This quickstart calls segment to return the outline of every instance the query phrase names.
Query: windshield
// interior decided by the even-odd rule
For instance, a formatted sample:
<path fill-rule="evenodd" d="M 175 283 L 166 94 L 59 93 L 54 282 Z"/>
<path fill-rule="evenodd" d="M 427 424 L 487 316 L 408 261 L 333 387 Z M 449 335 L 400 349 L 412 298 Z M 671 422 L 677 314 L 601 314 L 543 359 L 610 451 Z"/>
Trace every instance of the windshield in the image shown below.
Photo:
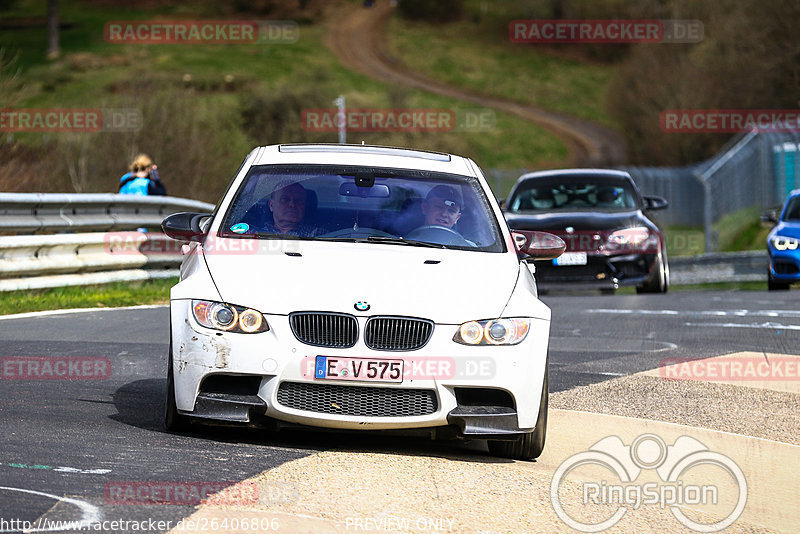
<path fill-rule="evenodd" d="M 295 165 L 254 166 L 243 182 L 225 216 L 219 234 L 223 237 L 247 236 L 268 239 L 301 239 L 380 243 L 499 252 L 505 252 L 505 247 L 497 221 L 478 181 L 472 177 L 424 171 L 353 166 Z"/>
<path fill-rule="evenodd" d="M 523 181 L 508 202 L 508 211 L 515 212 L 565 210 L 563 211 L 586 210 L 627 211 L 637 208 L 638 204 L 636 192 L 629 182 L 622 178 L 597 176 L 535 178 Z"/>
<path fill-rule="evenodd" d="M 791 198 L 786 207 L 784 213 L 782 220 L 785 221 L 800 221 L 800 196 L 796 196 Z"/>

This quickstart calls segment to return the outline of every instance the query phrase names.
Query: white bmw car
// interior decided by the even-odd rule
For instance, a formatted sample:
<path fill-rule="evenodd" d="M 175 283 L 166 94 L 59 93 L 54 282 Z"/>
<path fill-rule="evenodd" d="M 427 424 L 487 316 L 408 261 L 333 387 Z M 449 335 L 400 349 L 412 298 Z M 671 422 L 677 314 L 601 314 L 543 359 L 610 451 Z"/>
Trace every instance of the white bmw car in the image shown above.
<path fill-rule="evenodd" d="M 566 246 L 559 238 L 539 232 L 511 232 L 479 167 L 470 159 L 442 153 L 361 145 L 297 145 L 258 147 L 248 155 L 212 214 L 179 213 L 166 218 L 161 227 L 170 236 L 187 242 L 179 283 L 171 289 L 171 323 L 166 426 L 179 431 L 194 422 L 279 427 L 297 425 L 337 429 L 425 431 L 435 438 L 485 439 L 494 455 L 528 460 L 539 456 L 544 446 L 547 418 L 550 309 L 538 299 L 536 284 L 526 260 L 556 258 Z"/>

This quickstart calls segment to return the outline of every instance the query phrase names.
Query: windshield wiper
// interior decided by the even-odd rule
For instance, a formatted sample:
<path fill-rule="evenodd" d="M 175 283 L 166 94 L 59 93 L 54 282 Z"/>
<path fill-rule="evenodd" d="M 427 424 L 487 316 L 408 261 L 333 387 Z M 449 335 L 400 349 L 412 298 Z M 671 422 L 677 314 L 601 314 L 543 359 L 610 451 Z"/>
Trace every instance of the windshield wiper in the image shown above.
<path fill-rule="evenodd" d="M 258 238 L 274 238 L 292 240 L 314 240 L 315 238 L 306 236 L 302 236 L 291 234 L 286 234 L 266 232 L 249 232 L 245 234 L 235 234 L 238 236 L 243 236 L 247 237 L 254 236 Z"/>
<path fill-rule="evenodd" d="M 418 246 L 432 248 L 446 248 L 445 245 L 421 241 L 411 240 L 399 237 L 371 235 L 366 237 L 319 237 L 315 239 L 328 241 L 339 242 L 366 243 L 399 244 L 397 245 Z"/>
<path fill-rule="evenodd" d="M 380 236 L 372 235 L 367 237 L 367 241 L 372 242 L 394 244 L 417 246 L 421 246 L 431 248 L 446 248 L 446 245 L 415 240 L 411 240 L 400 237 Z"/>

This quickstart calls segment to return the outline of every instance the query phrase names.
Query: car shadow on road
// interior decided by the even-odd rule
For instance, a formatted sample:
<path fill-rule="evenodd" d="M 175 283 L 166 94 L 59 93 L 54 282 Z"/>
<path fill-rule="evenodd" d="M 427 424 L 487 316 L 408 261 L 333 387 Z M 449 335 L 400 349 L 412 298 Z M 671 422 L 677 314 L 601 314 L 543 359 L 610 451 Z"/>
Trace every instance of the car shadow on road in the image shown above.
<path fill-rule="evenodd" d="M 435 457 L 458 461 L 484 463 L 505 463 L 511 460 L 490 456 L 483 441 L 435 440 L 426 437 L 393 434 L 377 431 L 347 431 L 299 427 L 283 428 L 279 431 L 258 428 L 191 425 L 193 429 L 181 434 L 168 431 L 164 425 L 163 419 L 166 396 L 166 379 L 143 379 L 124 384 L 113 393 L 112 398 L 118 413 L 110 416 L 112 420 L 147 431 L 221 443 L 233 443 L 272 447 L 306 452 L 313 451 L 319 452 L 327 451 L 375 453 Z"/>

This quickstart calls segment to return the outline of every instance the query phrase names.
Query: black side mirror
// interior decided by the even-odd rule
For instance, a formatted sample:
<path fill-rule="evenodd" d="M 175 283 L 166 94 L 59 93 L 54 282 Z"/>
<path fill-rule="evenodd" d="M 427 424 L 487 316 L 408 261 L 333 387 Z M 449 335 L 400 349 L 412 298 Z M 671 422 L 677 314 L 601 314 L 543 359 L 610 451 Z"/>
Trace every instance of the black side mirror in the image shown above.
<path fill-rule="evenodd" d="M 667 200 L 662 197 L 656 196 L 644 196 L 645 206 L 646 210 L 659 210 L 667 208 L 669 204 Z"/>
<path fill-rule="evenodd" d="M 181 212 L 166 217 L 162 222 L 161 227 L 163 232 L 168 236 L 174 239 L 182 241 L 201 241 L 206 234 L 201 227 L 204 218 L 208 218 L 212 214 L 205 213 Z"/>
<path fill-rule="evenodd" d="M 761 222 L 776 224 L 778 223 L 778 215 L 776 210 L 769 210 L 764 212 L 761 216 Z"/>

